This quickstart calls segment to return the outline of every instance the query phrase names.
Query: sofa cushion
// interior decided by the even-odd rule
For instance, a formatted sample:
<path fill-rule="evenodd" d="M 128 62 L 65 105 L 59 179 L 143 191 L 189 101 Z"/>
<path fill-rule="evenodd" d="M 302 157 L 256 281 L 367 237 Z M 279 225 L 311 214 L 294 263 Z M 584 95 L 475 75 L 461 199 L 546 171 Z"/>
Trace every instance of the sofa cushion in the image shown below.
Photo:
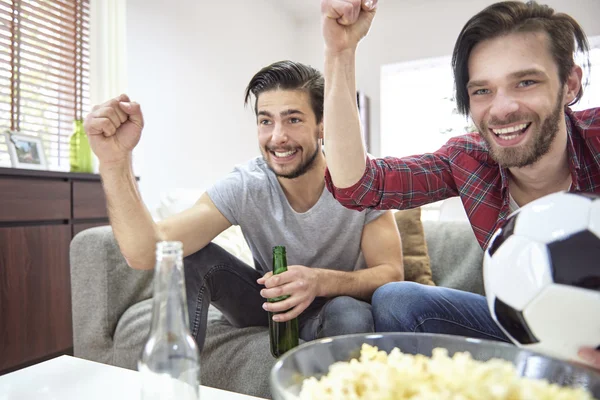
<path fill-rule="evenodd" d="M 113 338 L 114 360 L 113 364 L 132 369 L 137 369 L 137 361 L 141 355 L 141 351 L 148 337 L 151 322 L 153 299 L 148 299 L 133 305 L 125 311 L 119 320 Z"/>
<path fill-rule="evenodd" d="M 469 221 L 423 221 L 427 241 L 433 279 L 436 285 L 484 295 L 484 290 L 482 273 L 483 251 L 476 239 Z"/>
<path fill-rule="evenodd" d="M 421 221 L 421 208 L 413 208 L 415 209 L 402 210 L 396 211 L 394 215 L 402 240 L 403 258 L 404 262 L 405 280 L 430 285 L 435 285 L 433 280 L 431 271 L 427 245 L 425 239 L 423 225 Z"/>
<path fill-rule="evenodd" d="M 269 383 L 270 370 L 277 361 L 270 353 L 270 348 L 268 328 L 264 327 L 257 327 L 235 328 L 221 315 L 218 319 L 214 319 L 208 324 L 205 343 L 201 358 L 201 382 L 217 388 L 246 394 L 263 398 L 271 398 Z"/>
<path fill-rule="evenodd" d="M 76 356 L 91 360 L 110 363 L 114 362 L 114 350 L 113 337 L 120 318 L 132 305 L 145 300 L 151 297 L 153 271 L 142 271 L 133 269 L 127 265 L 115 240 L 110 225 L 85 230 L 77 234 L 71 242 L 70 252 L 71 284 L 74 352 Z M 139 357 L 139 350 L 136 350 L 135 358 Z"/>
<path fill-rule="evenodd" d="M 221 233 L 211 241 L 218 245 L 231 254 L 250 266 L 254 266 L 254 258 L 241 230 L 240 226 L 233 225 Z"/>

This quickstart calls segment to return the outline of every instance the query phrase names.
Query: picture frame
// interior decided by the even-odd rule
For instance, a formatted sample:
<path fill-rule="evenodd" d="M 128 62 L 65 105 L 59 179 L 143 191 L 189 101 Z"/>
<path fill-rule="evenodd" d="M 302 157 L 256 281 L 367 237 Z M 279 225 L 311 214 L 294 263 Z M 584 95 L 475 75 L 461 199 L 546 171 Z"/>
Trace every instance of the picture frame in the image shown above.
<path fill-rule="evenodd" d="M 26 135 L 17 132 L 7 131 L 5 135 L 12 166 L 14 168 L 32 169 L 43 170 L 47 170 L 48 166 L 43 147 L 42 139 L 37 137 Z"/>

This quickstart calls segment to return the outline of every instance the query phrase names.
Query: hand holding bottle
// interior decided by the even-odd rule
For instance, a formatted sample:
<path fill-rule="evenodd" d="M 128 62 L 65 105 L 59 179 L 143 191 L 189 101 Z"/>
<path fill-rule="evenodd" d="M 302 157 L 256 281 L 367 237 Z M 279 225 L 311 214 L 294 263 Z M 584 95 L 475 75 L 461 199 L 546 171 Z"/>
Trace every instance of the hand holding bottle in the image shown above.
<path fill-rule="evenodd" d="M 290 295 L 287 299 L 279 301 L 275 303 L 264 303 L 263 308 L 268 311 L 272 312 L 281 313 L 274 316 L 275 321 L 282 322 L 290 320 L 300 315 L 313 301 L 317 296 L 319 291 L 318 278 L 318 271 L 315 269 L 299 265 L 288 266 L 288 270 L 280 274 L 274 276 L 270 271 L 257 281 L 257 282 L 266 286 L 261 292 L 261 296 L 268 299 L 286 295 Z"/>
<path fill-rule="evenodd" d="M 131 101 L 127 95 L 123 94 L 102 104 L 94 106 L 93 110 L 85 119 L 84 126 L 91 147 L 101 163 L 114 163 L 127 160 L 140 139 L 144 123 L 142 111 L 139 104 Z"/>
<path fill-rule="evenodd" d="M 294 317 L 286 318 L 288 319 L 275 318 L 276 315 L 272 312 L 268 312 L 268 317 L 270 344 L 271 353 L 276 359 L 299 344 L 299 326 L 298 319 Z M 257 280 L 259 284 L 264 284 L 266 280 L 276 278 L 272 275 L 278 276 L 288 273 L 286 247 L 281 245 L 273 247 L 273 265 L 272 272 Z M 278 294 L 268 298 L 268 303 L 281 303 L 285 304 L 289 299 L 290 295 L 283 293 Z M 270 310 L 263 305 L 264 309 L 268 311 Z"/>

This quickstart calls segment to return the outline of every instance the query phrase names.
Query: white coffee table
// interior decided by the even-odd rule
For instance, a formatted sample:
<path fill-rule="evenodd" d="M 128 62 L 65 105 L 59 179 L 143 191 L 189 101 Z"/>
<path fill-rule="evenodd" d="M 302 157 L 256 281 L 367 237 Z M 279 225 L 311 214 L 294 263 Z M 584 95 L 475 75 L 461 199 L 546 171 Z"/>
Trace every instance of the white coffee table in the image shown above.
<path fill-rule="evenodd" d="M 140 374 L 136 371 L 107 365 L 69 356 L 62 356 L 4 375 L 0 377 L 0 400 L 109 400 L 138 400 L 140 396 Z M 200 390 L 200 400 L 259 400 L 259 398 L 202 386 Z"/>

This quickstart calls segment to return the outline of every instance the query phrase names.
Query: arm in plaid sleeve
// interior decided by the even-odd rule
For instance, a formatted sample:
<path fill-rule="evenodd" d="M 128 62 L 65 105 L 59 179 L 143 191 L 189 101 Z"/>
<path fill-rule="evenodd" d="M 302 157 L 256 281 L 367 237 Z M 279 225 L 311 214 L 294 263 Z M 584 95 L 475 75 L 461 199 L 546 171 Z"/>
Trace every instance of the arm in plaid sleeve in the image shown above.
<path fill-rule="evenodd" d="M 395 158 L 389 157 L 378 159 L 368 158 L 363 176 L 356 184 L 347 188 L 338 188 L 334 186 L 328 169 L 326 173 L 326 184 L 328 189 L 341 204 L 350 209 L 362 210 L 366 208 L 387 209 L 403 209 L 412 208 L 458 195 L 455 181 L 451 171 L 449 156 L 450 147 L 446 145 L 436 152 L 422 155 L 402 158 Z"/>

